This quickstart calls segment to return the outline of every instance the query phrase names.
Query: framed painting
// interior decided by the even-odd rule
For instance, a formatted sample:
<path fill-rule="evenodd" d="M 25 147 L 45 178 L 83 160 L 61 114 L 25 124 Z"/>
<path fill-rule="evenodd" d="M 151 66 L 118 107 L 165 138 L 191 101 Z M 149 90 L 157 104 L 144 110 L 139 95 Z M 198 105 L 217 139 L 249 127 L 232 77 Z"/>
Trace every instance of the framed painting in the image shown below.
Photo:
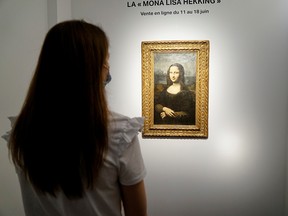
<path fill-rule="evenodd" d="M 142 114 L 144 118 L 144 122 L 143 137 L 167 137 L 208 138 L 208 117 L 209 77 L 209 40 L 202 40 L 200 41 L 143 41 L 141 45 L 142 65 Z"/>

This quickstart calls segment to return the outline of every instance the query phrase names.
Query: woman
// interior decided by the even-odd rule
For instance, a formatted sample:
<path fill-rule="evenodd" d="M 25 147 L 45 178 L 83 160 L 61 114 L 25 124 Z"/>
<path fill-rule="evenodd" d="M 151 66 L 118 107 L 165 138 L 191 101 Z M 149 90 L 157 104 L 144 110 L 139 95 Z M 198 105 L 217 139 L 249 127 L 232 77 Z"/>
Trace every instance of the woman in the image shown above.
<path fill-rule="evenodd" d="M 108 111 L 105 95 L 105 86 L 110 79 L 109 69 L 108 40 L 104 32 L 99 27 L 82 21 L 73 20 L 63 22 L 56 25 L 48 32 L 44 41 L 36 69 L 25 102 L 12 130 L 8 146 L 19 177 L 26 215 L 33 216 L 83 215 L 87 216 L 102 215 L 112 216 L 121 214 L 121 202 L 123 203 L 125 215 L 146 215 L 146 199 L 144 183 L 145 169 L 137 135 L 143 124 L 142 118 L 129 118 L 113 112 Z"/>
<path fill-rule="evenodd" d="M 155 98 L 155 123 L 158 124 L 195 125 L 195 106 L 194 97 L 191 91 L 185 86 L 184 67 L 178 63 L 174 63 L 168 68 L 167 75 L 166 80 L 167 78 L 167 88 L 160 93 L 159 97 Z"/>

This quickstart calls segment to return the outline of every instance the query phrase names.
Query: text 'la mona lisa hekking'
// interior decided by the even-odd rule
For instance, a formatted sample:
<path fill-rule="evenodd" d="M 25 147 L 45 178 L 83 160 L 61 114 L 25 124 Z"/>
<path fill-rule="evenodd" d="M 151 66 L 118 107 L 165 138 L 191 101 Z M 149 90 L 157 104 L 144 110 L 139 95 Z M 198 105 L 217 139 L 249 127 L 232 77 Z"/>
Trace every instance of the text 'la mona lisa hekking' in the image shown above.
<path fill-rule="evenodd" d="M 220 0 L 150 0 L 146 1 L 144 0 L 144 1 L 137 3 L 134 2 L 136 1 L 128 2 L 127 3 L 127 7 L 131 7 L 150 6 L 156 6 L 173 5 L 184 5 L 201 4 L 212 4 L 219 3 L 222 1 Z"/>

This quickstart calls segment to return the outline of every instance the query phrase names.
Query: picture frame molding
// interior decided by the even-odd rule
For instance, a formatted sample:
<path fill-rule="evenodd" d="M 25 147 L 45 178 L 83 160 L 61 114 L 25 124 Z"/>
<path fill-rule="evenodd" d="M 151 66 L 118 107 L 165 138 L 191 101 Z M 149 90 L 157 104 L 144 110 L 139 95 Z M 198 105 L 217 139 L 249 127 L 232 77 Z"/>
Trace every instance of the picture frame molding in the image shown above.
<path fill-rule="evenodd" d="M 144 118 L 144 127 L 142 133 L 143 137 L 168 138 L 176 137 L 189 138 L 208 138 L 208 110 L 209 88 L 209 62 L 210 42 L 207 40 L 174 40 L 170 41 L 143 41 L 141 44 L 142 77 L 142 114 Z M 184 53 L 195 52 L 196 54 L 196 64 L 195 105 L 195 125 L 179 125 L 157 124 L 154 123 L 154 89 L 155 85 L 154 68 L 154 57 L 155 53 Z"/>

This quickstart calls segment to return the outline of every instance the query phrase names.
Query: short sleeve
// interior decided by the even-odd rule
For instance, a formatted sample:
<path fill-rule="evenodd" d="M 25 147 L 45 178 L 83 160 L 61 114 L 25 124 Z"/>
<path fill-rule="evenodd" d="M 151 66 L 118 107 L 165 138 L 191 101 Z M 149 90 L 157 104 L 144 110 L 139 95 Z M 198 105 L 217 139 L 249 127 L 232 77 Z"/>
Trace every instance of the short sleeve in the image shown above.
<path fill-rule="evenodd" d="M 1 137 L 8 142 L 12 129 L 9 131 L 8 131 L 3 135 Z M 9 119 L 11 124 L 11 128 L 12 128 L 17 118 L 16 116 L 11 116 L 13 117 L 8 117 L 8 119 Z"/>
<path fill-rule="evenodd" d="M 126 149 L 120 157 L 119 160 L 120 165 L 120 169 L 119 180 L 122 185 L 127 185 L 125 186 L 137 184 L 139 182 L 145 177 L 146 173 L 146 171 L 140 147 L 139 140 L 137 136 L 134 136 L 134 137 Z"/>
<path fill-rule="evenodd" d="M 136 118 L 123 118 L 119 121 L 119 118 L 117 122 L 122 122 L 119 124 L 121 128 L 120 137 L 120 141 L 121 145 L 119 145 L 119 154 L 123 154 L 122 153 L 131 143 L 135 136 L 137 136 L 143 127 L 144 122 L 143 118 L 139 117 L 134 117 Z"/>
<path fill-rule="evenodd" d="M 136 184 L 141 181 L 145 177 L 146 173 L 146 169 L 145 168 L 138 137 L 138 133 L 140 132 L 143 127 L 143 122 L 144 122 L 143 118 L 139 117 L 131 118 L 120 116 L 117 121 L 121 129 L 118 146 L 118 166 L 119 172 L 118 174 L 120 183 L 123 185 L 132 185 Z"/>

